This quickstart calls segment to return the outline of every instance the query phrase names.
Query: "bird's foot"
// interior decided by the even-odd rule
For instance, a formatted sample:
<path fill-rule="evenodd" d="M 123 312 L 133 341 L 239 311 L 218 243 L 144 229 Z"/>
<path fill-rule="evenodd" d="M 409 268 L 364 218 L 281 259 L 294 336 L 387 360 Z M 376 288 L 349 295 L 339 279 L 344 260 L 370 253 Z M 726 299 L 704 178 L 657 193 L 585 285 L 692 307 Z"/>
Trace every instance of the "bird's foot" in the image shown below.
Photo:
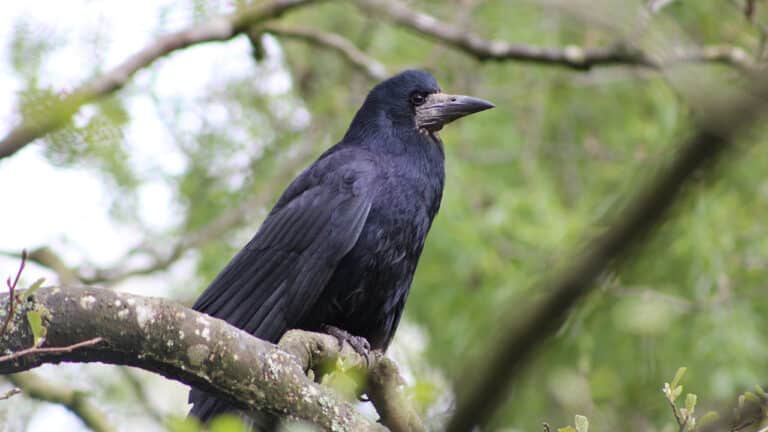
<path fill-rule="evenodd" d="M 336 337 L 341 347 L 346 342 L 360 355 L 365 359 L 367 365 L 371 364 L 372 357 L 371 356 L 370 345 L 366 338 L 359 336 L 355 336 L 344 330 L 334 326 L 326 325 L 322 329 L 329 335 Z"/>

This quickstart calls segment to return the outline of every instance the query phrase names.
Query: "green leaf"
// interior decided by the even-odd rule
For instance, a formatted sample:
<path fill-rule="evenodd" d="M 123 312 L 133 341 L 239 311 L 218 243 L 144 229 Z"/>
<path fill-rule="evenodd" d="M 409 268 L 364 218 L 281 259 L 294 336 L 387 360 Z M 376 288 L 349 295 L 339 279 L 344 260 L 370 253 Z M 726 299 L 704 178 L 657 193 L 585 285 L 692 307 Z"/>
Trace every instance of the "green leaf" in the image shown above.
<path fill-rule="evenodd" d="M 209 432 L 245 432 L 249 430 L 240 418 L 231 414 L 222 414 L 212 420 L 209 426 Z"/>
<path fill-rule="evenodd" d="M 766 393 L 764 389 L 758 384 L 756 384 L 755 387 L 756 391 L 760 394 L 764 396 L 766 396 Z"/>
<path fill-rule="evenodd" d="M 713 411 L 710 411 L 706 413 L 706 414 L 699 418 L 698 422 L 699 426 L 702 426 L 713 422 L 720 418 L 718 413 Z"/>
<path fill-rule="evenodd" d="M 202 431 L 200 423 L 196 418 L 190 417 L 172 417 L 168 419 L 166 425 L 166 429 L 170 432 L 198 432 Z"/>
<path fill-rule="evenodd" d="M 571 426 L 566 426 L 568 427 L 558 428 L 558 432 L 578 432 Z"/>
<path fill-rule="evenodd" d="M 36 291 L 41 287 L 45 280 L 45 278 L 39 278 L 27 289 L 25 294 L 27 299 L 31 297 L 34 293 Z"/>
<path fill-rule="evenodd" d="M 576 415 L 575 418 L 575 424 L 577 432 L 588 432 L 589 426 L 589 422 L 587 418 L 587 417 L 580 415 Z"/>
<path fill-rule="evenodd" d="M 689 413 L 693 414 L 697 400 L 697 395 L 689 393 L 686 397 L 685 403 L 685 407 L 688 411 Z"/>
<path fill-rule="evenodd" d="M 41 340 L 46 334 L 47 329 L 43 326 L 42 321 L 40 314 L 37 311 L 31 310 L 26 313 L 27 320 L 30 326 L 33 336 L 34 346 L 38 346 Z"/>
<path fill-rule="evenodd" d="M 682 394 L 683 388 L 682 386 L 676 386 L 672 391 L 672 398 L 673 402 L 675 400 Z"/>
<path fill-rule="evenodd" d="M 687 368 L 685 367 L 680 367 L 677 371 L 671 383 L 670 382 L 670 387 L 674 389 L 676 388 L 686 372 Z"/>
<path fill-rule="evenodd" d="M 751 402 L 759 403 L 760 401 L 760 399 L 755 393 L 748 391 L 744 393 L 744 397 Z"/>

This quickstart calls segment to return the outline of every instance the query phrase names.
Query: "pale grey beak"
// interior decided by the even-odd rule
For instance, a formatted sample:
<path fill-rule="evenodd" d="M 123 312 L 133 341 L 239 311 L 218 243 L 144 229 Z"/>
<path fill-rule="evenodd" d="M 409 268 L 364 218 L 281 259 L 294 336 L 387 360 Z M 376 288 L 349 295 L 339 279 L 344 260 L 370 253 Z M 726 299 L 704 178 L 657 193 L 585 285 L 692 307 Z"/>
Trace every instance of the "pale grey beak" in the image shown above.
<path fill-rule="evenodd" d="M 495 107 L 491 102 L 480 99 L 462 95 L 453 95 L 442 93 L 434 93 L 427 96 L 423 104 L 415 108 L 416 126 L 420 129 L 425 129 L 431 132 L 438 131 L 446 124 L 464 116 L 486 110 Z"/>

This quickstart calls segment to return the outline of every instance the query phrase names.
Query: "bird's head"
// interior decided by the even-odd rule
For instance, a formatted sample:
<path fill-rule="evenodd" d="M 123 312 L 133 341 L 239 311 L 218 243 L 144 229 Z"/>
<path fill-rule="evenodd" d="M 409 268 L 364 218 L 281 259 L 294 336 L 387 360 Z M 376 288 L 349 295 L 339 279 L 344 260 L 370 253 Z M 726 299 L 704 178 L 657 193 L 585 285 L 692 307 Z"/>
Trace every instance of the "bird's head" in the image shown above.
<path fill-rule="evenodd" d="M 406 70 L 384 81 L 373 88 L 368 95 L 356 118 L 367 118 L 385 116 L 393 126 L 414 128 L 420 132 L 433 135 L 446 124 L 464 116 L 495 107 L 492 103 L 480 99 L 462 95 L 453 95 L 442 92 L 435 79 L 430 73 L 420 70 Z"/>

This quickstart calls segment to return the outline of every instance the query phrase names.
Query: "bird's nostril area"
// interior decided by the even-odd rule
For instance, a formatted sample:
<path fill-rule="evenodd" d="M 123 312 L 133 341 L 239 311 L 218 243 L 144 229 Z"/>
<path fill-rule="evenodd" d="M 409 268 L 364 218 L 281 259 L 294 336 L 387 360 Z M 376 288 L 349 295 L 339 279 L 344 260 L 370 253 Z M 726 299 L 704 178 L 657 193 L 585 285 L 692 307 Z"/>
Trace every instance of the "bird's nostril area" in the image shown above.
<path fill-rule="evenodd" d="M 458 99 L 455 97 L 451 97 L 450 100 L 452 102 L 454 102 Z"/>

